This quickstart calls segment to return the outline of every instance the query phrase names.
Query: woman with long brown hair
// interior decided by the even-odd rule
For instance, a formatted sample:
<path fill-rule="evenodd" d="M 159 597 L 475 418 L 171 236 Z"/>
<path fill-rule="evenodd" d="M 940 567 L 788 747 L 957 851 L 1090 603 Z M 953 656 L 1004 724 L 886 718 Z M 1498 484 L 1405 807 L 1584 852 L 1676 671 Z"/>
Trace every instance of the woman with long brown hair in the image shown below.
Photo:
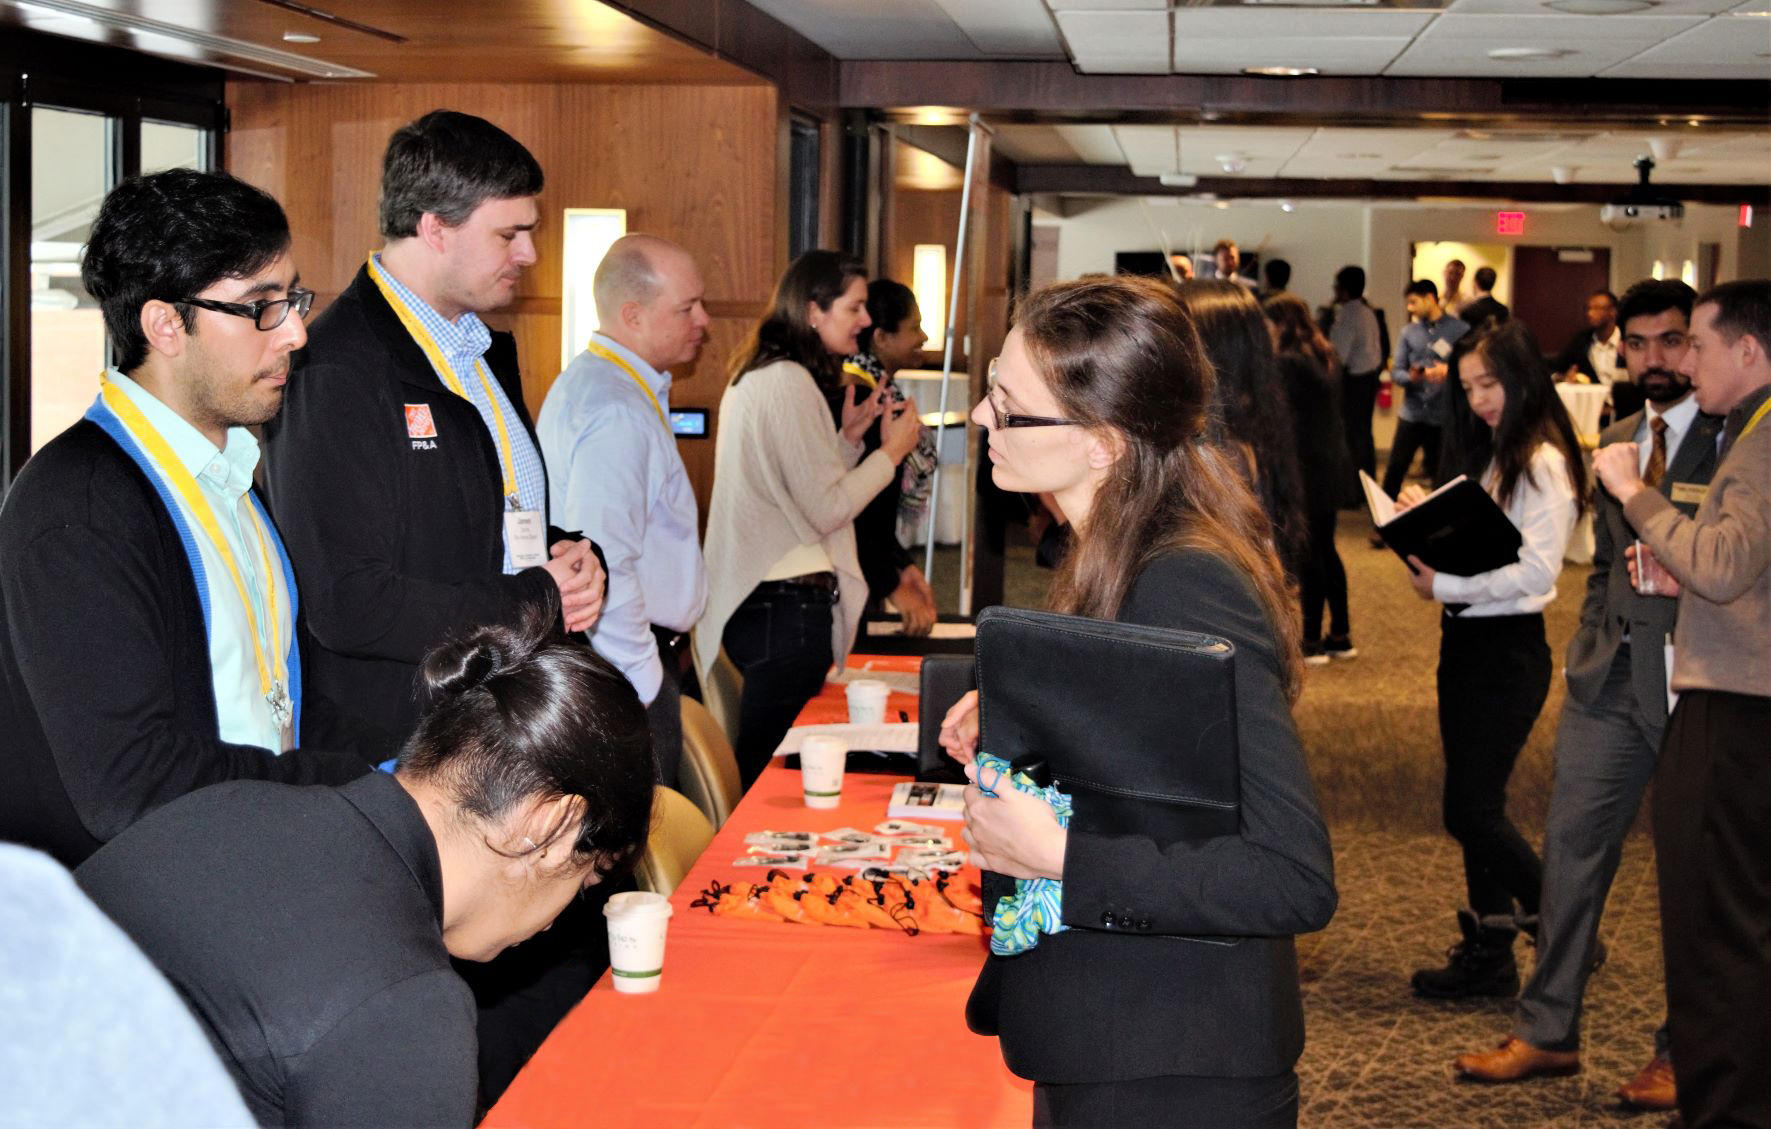
<path fill-rule="evenodd" d="M 1069 831 L 1038 797 L 1005 789 L 992 796 L 967 788 L 966 837 L 980 866 L 1011 877 L 1061 879 L 1063 930 L 1020 955 L 989 958 L 967 1009 L 974 1030 L 998 1036 L 1010 1069 L 1035 1081 L 1035 1124 L 1290 1126 L 1297 1116 L 1296 1061 L 1304 1041 L 1293 935 L 1324 927 L 1336 904 L 1329 846 L 1289 709 L 1301 679 L 1296 612 L 1265 514 L 1248 485 L 1239 452 L 1214 440 L 1207 428 L 1214 376 L 1188 312 L 1165 283 L 1116 277 L 1054 285 L 1028 297 L 991 373 L 989 394 L 972 415 L 988 431 L 994 481 L 1006 491 L 1053 493 L 1078 533 L 1051 592 L 1054 611 L 1219 635 L 1236 647 L 1236 701 L 1241 783 L 1240 834 L 1173 843 Z M 977 699 L 973 694 L 948 713 L 941 742 L 968 763 L 977 747 Z M 1129 779 L 1141 764 L 1185 755 L 1188 718 L 1176 717 L 1174 746 L 1124 749 Z M 1051 706 L 1076 711 L 1162 710 L 1161 701 L 1077 700 Z M 1129 930 L 1103 928 L 1103 912 L 1117 908 Z"/>

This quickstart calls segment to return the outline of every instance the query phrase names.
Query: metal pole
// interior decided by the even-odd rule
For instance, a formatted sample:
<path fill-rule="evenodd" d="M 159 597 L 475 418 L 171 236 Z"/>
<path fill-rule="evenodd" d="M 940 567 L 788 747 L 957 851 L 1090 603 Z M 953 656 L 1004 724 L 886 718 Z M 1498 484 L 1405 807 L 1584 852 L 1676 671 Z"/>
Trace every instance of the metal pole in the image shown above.
<path fill-rule="evenodd" d="M 938 525 L 941 485 L 943 474 L 940 458 L 949 402 L 949 386 L 953 368 L 954 336 L 968 228 L 970 202 L 972 193 L 974 164 L 981 121 L 974 113 L 970 121 L 959 224 L 946 323 L 940 402 L 936 430 L 937 467 L 929 501 L 924 573 L 932 585 L 934 555 Z M 962 531 L 962 544 L 967 534 Z"/>

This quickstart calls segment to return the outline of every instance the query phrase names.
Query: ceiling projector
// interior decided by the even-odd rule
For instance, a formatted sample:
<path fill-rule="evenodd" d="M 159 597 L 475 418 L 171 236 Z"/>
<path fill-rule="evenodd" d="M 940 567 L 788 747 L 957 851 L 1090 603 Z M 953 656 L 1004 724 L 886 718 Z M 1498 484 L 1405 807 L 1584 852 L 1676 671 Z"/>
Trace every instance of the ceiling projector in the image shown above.
<path fill-rule="evenodd" d="M 1676 222 L 1682 219 L 1685 210 L 1682 202 L 1663 194 L 1649 182 L 1655 163 L 1651 157 L 1642 154 L 1634 163 L 1640 180 L 1621 199 L 1601 206 L 1600 221 L 1615 227 L 1641 222 Z"/>

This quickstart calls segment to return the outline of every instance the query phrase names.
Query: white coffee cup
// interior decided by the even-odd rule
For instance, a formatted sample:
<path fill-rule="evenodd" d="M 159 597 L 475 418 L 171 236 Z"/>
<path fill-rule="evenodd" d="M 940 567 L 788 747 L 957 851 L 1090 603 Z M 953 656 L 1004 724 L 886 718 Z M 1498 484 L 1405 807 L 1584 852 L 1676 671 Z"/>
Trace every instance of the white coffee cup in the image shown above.
<path fill-rule="evenodd" d="M 640 891 L 617 893 L 608 899 L 603 908 L 608 930 L 611 972 L 615 989 L 620 992 L 634 994 L 656 992 L 660 986 L 668 920 L 673 912 L 668 899 L 662 894 Z"/>
<path fill-rule="evenodd" d="M 890 687 L 883 681 L 867 679 L 848 683 L 846 689 L 849 721 L 853 724 L 875 725 L 884 723 Z"/>
<path fill-rule="evenodd" d="M 840 738 L 827 736 L 810 736 L 803 741 L 799 754 L 801 767 L 804 802 L 810 808 L 830 809 L 839 806 L 848 749 L 847 743 Z"/>

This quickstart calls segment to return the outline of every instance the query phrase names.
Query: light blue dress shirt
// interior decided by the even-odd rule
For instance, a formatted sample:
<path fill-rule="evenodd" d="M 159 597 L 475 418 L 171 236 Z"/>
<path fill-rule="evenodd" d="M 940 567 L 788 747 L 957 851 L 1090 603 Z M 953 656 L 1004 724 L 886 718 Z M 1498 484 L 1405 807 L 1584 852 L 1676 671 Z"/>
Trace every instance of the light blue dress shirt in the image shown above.
<path fill-rule="evenodd" d="M 259 443 L 246 428 L 229 428 L 225 450 L 220 450 L 199 430 L 130 378 L 112 369 L 106 375 L 156 429 L 208 501 L 250 597 L 266 660 L 275 678 L 279 652 L 288 653 L 293 635 L 291 600 L 274 543 L 262 540 L 248 494 L 259 458 Z M 220 740 L 282 752 L 293 746 L 292 726 L 278 726 L 261 690 L 251 625 L 221 555 L 183 499 L 171 492 L 197 545 L 204 568 L 210 611 L 209 650 Z M 266 592 L 273 590 L 277 614 L 276 647 L 266 616 Z M 160 466 L 144 445 L 142 454 Z"/>
<path fill-rule="evenodd" d="M 577 356 L 551 387 L 537 420 L 537 433 L 547 460 L 553 525 L 581 530 L 602 548 L 607 559 L 608 593 L 602 616 L 589 635 L 593 649 L 623 671 L 643 701 L 650 702 L 657 694 L 663 671 L 650 625 L 685 632 L 700 619 L 708 595 L 705 568 L 699 543 L 698 506 L 674 437 L 643 390 L 618 366 L 587 351 Z M 626 360 L 651 390 L 668 417 L 671 374 L 657 372 L 634 352 L 598 333 L 592 340 Z"/>
<path fill-rule="evenodd" d="M 540 455 L 496 377 L 482 383 L 476 366 L 491 344 L 491 332 L 471 310 L 451 323 L 386 270 L 376 253 L 375 258 L 382 277 L 432 335 L 469 400 L 478 411 L 494 445 L 500 451 L 495 411 L 502 413 L 511 446 L 520 508 L 527 510 L 546 512 L 546 478 Z M 504 548 L 503 573 L 513 574 L 520 570 L 512 564 L 507 536 Z M 488 401 L 486 391 L 489 386 L 493 399 Z"/>
<path fill-rule="evenodd" d="M 1457 379 L 1457 373 L 1449 373 L 1445 381 L 1413 380 L 1409 370 L 1412 365 L 1419 364 L 1428 367 L 1447 362 L 1451 347 L 1469 331 L 1468 324 L 1446 312 L 1438 320 L 1431 323 L 1416 321 L 1404 327 L 1396 349 L 1392 380 L 1405 391 L 1398 414 L 1402 419 L 1439 427 L 1444 423 L 1446 383 Z M 1443 354 L 1433 347 L 1443 341 L 1445 348 Z"/>

